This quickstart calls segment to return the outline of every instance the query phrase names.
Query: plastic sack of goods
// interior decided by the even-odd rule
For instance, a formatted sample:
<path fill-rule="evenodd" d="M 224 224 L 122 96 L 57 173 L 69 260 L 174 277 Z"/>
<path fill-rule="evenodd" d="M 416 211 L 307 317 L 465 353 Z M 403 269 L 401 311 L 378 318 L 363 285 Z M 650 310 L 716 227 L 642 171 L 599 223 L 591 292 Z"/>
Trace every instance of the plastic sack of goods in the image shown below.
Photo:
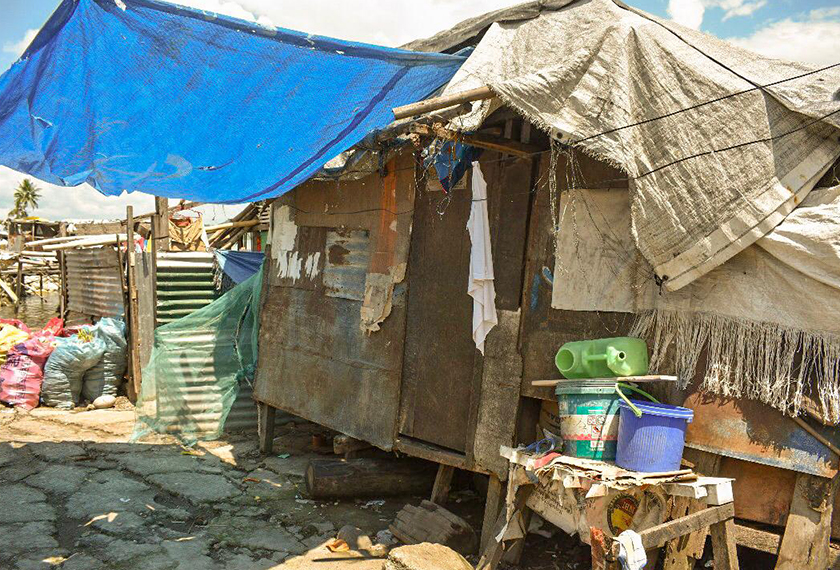
<path fill-rule="evenodd" d="M 123 379 L 127 364 L 127 344 L 125 336 L 125 323 L 121 319 L 107 318 L 101 319 L 93 328 L 94 335 L 103 341 L 105 346 L 103 354 L 98 363 L 84 373 L 81 397 L 85 400 L 92 402 L 101 396 L 116 396 L 119 387 Z"/>
<path fill-rule="evenodd" d="M 47 361 L 44 371 L 44 377 L 41 394 L 41 399 L 45 405 L 63 409 L 71 409 L 80 401 L 85 373 L 99 362 L 105 352 L 106 342 L 94 334 L 93 327 L 84 327 L 78 334 L 70 337 L 57 339 L 55 348 Z"/>
<path fill-rule="evenodd" d="M 12 336 L 23 340 L 5 350 L 3 355 L 5 360 L 0 370 L 0 401 L 8 405 L 31 409 L 38 405 L 42 384 L 45 364 L 53 349 L 56 334 L 62 332 L 63 320 L 55 318 L 49 321 L 46 327 L 40 331 L 30 335 L 29 329 L 19 321 L 13 325 L 5 322 L 0 330 L 0 336 L 6 333 L 5 337 L 0 343 Z M 9 331 L 10 327 L 16 331 Z"/>

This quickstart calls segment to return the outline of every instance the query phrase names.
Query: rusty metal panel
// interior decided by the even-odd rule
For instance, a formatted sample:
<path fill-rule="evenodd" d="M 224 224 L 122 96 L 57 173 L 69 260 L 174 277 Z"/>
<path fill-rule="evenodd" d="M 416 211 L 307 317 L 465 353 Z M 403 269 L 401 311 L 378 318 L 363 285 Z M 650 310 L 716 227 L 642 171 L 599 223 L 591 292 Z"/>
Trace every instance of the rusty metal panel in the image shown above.
<path fill-rule="evenodd" d="M 764 404 L 743 398 L 736 400 L 696 393 L 688 396 L 683 405 L 694 410 L 694 419 L 687 429 L 686 446 L 696 449 L 769 466 L 831 478 L 837 471 L 838 465 L 837 458 L 827 449 L 788 417 Z M 817 428 L 831 441 L 837 441 L 837 430 L 833 428 Z"/>
<path fill-rule="evenodd" d="M 271 249 L 268 284 L 263 293 L 259 354 L 254 399 L 385 449 L 393 448 L 396 432 L 405 327 L 404 274 L 408 251 L 414 193 L 413 157 L 407 152 L 396 162 L 395 212 L 404 212 L 383 227 L 396 235 L 382 239 L 383 219 L 382 202 L 386 187 L 377 173 L 354 181 L 329 182 L 311 181 L 273 202 Z M 387 253 L 394 282 L 390 313 L 379 323 L 380 330 L 368 333 L 362 332 L 362 310 L 373 251 Z M 313 276 L 291 282 L 288 278 L 291 259 L 312 260 Z M 314 230 L 323 229 L 319 246 Z M 313 262 L 319 252 L 319 265 Z"/>
<path fill-rule="evenodd" d="M 117 251 L 111 247 L 69 250 L 65 254 L 67 270 L 68 310 L 85 315 L 103 317 L 112 317 L 124 315 L 125 311 L 121 272 Z"/>
<path fill-rule="evenodd" d="M 326 257 L 323 274 L 324 295 L 331 297 L 360 301 L 364 300 L 366 276 L 370 260 L 369 249 L 370 245 L 369 232 L 364 230 L 345 230 L 337 229 L 328 231 L 326 235 Z"/>

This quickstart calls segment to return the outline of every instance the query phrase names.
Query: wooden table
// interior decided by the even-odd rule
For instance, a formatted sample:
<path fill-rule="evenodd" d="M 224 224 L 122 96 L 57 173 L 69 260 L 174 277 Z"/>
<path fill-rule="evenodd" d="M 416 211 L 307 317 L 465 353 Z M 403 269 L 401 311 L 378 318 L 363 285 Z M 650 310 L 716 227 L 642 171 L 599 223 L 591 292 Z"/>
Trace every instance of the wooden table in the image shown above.
<path fill-rule="evenodd" d="M 582 504 L 585 512 L 608 513 L 608 509 L 599 509 L 599 502 L 616 501 L 615 493 L 643 493 L 669 497 L 668 506 L 648 513 L 632 512 L 630 525 L 640 536 L 646 551 L 669 545 L 670 553 L 679 552 L 691 536 L 704 542 L 707 528 L 711 535 L 716 570 L 738 570 L 734 523 L 734 506 L 731 479 L 696 476 L 688 470 L 664 474 L 640 474 L 624 471 L 609 463 L 562 457 L 547 466 L 540 466 L 540 457 L 502 446 L 501 453 L 511 462 L 506 505 L 495 524 L 493 539 L 484 549 L 476 570 L 494 570 L 504 555 L 509 562 L 517 562 L 532 511 L 567 531 L 576 523 L 582 539 L 590 544 L 592 550 L 593 570 L 618 570 L 618 543 L 613 539 L 612 524 L 603 524 L 600 518 L 584 519 L 580 511 Z M 650 524 L 649 516 L 655 518 L 661 513 L 659 520 L 672 518 L 658 524 Z M 688 501 L 701 505 L 699 509 L 687 509 Z M 580 531 L 587 527 L 590 535 L 584 537 Z"/>

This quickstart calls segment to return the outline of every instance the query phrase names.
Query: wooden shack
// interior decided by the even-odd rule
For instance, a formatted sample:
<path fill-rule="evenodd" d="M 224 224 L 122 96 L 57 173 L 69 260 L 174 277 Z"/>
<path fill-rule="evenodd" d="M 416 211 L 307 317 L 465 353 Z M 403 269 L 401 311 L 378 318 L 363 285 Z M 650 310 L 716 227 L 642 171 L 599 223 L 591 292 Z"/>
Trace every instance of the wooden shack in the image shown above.
<path fill-rule="evenodd" d="M 470 247 L 467 225 L 471 204 L 469 178 L 446 194 L 415 152 L 442 131 L 434 128 L 434 116 L 413 130 L 422 144 L 403 146 L 378 167 L 344 180 L 311 180 L 273 202 L 261 316 L 260 354 L 254 393 L 261 409 L 262 448 L 271 448 L 274 409 L 283 410 L 377 446 L 439 463 L 441 480 L 457 468 L 490 475 L 484 534 L 495 517 L 508 464 L 499 454 L 499 446 L 533 442 L 541 408 L 557 401 L 552 388 L 534 386 L 531 382 L 559 377 L 552 356 L 567 341 L 628 334 L 634 322 L 634 314 L 552 309 L 552 275 L 555 265 L 554 216 L 549 184 L 553 178 L 558 193 L 569 190 L 569 159 L 586 186 L 623 194 L 629 190 L 625 173 L 570 148 L 552 159 L 548 137 L 505 106 L 488 118 L 470 142 L 484 150 L 479 160 L 487 184 L 499 324 L 488 335 L 484 356 L 476 348 L 471 335 L 472 300 L 467 293 Z M 821 426 L 804 427 L 762 403 L 700 395 L 700 375 L 687 390 L 667 393 L 670 402 L 694 407 L 700 419 L 688 433 L 686 457 L 702 474 L 734 477 L 739 544 L 771 553 L 798 564 L 810 558 L 796 546 L 840 535 L 838 521 L 831 525 L 839 457 L 823 443 L 836 440 L 832 430 Z M 410 48 L 452 52 L 477 41 L 494 21 L 532 17 L 541 9 L 534 3 L 473 19 L 427 41 L 408 44 Z M 673 570 L 702 553 L 702 547 L 673 553 L 664 566 Z M 712 428 L 726 424 L 725 436 Z"/>

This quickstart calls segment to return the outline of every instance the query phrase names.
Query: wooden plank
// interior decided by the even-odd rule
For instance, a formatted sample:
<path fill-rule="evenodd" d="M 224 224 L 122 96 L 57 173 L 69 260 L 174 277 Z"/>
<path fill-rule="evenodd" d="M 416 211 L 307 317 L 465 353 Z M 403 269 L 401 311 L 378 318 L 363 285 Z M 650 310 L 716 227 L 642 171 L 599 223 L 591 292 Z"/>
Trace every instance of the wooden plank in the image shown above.
<path fill-rule="evenodd" d="M 776 570 L 793 570 L 803 568 L 825 568 L 828 564 L 829 541 L 834 500 L 836 495 L 840 474 L 829 480 L 800 472 L 797 477 L 792 501 L 778 555 Z"/>
<path fill-rule="evenodd" d="M 438 471 L 435 480 L 431 496 L 430 501 L 439 505 L 445 505 L 447 502 L 452 480 L 455 472 L 455 467 L 443 464 L 439 464 Z"/>
<path fill-rule="evenodd" d="M 407 318 L 401 388 L 399 434 L 438 445 L 459 452 L 466 453 L 471 429 L 470 422 L 475 359 L 480 357 L 472 338 L 472 300 L 466 292 L 468 277 L 471 245 L 466 227 L 471 205 L 469 200 L 449 199 L 441 192 L 423 192 L 416 197 L 408 267 Z M 438 209 L 446 209 L 442 216 Z"/>
<path fill-rule="evenodd" d="M 503 479 L 507 477 L 509 462 L 498 454 L 501 446 L 510 446 L 514 444 L 522 369 L 522 360 L 517 348 L 520 325 L 520 312 L 498 310 L 498 325 L 487 335 L 483 365 L 483 371 L 474 447 L 475 462 Z"/>
<path fill-rule="evenodd" d="M 395 440 L 394 449 L 412 456 L 447 465 L 460 469 L 476 471 L 486 473 L 480 467 L 476 466 L 469 460 L 465 454 L 460 453 L 404 436 L 401 436 Z"/>
<path fill-rule="evenodd" d="M 668 542 L 665 547 L 663 566 L 663 570 L 690 570 L 694 567 L 695 559 L 687 554 L 687 549 L 689 535 L 677 538 Z M 689 511 L 689 506 L 692 499 L 686 496 L 675 496 L 673 502 L 670 518 L 677 519 L 686 516 Z"/>
<path fill-rule="evenodd" d="M 272 453 L 275 427 L 276 408 L 267 404 L 257 402 L 258 414 L 258 435 L 261 453 L 267 454 Z"/>
<path fill-rule="evenodd" d="M 605 381 L 627 382 L 640 383 L 663 381 L 671 382 L 675 382 L 679 379 L 675 376 L 667 375 L 646 375 L 644 376 L 633 376 L 623 377 L 601 378 L 591 379 L 592 382 Z M 559 384 L 570 382 L 579 382 L 579 379 L 554 379 L 550 380 L 533 380 L 530 385 L 537 387 L 555 387 Z"/>
<path fill-rule="evenodd" d="M 715 570 L 739 570 L 739 564 L 737 554 L 737 548 L 735 538 L 734 521 L 731 519 L 711 525 L 710 529 L 714 558 L 714 566 Z M 812 568 L 821 568 L 819 565 Z"/>
<path fill-rule="evenodd" d="M 640 532 L 643 546 L 646 550 L 663 546 L 669 541 L 682 536 L 710 526 L 714 524 L 734 518 L 734 503 L 729 504 L 708 508 L 675 520 L 668 521 Z"/>

